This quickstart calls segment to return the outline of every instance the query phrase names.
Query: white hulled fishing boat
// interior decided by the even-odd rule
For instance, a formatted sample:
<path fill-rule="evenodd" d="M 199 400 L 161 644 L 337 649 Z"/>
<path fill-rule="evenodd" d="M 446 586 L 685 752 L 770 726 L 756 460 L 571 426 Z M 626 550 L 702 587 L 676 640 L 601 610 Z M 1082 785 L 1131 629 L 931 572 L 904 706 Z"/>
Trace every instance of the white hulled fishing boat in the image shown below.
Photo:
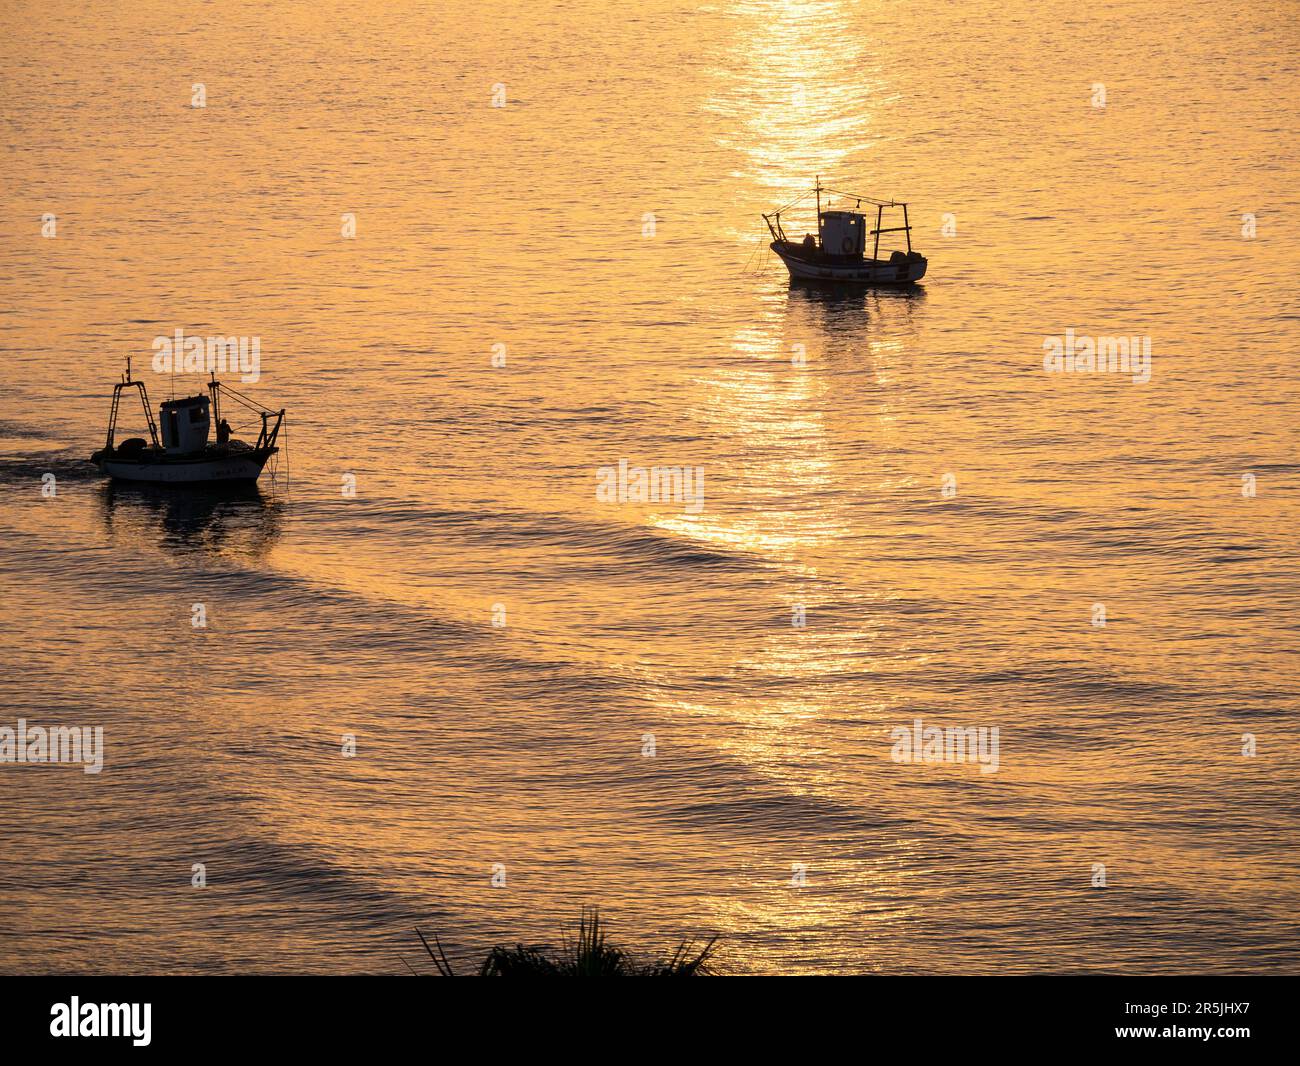
<path fill-rule="evenodd" d="M 272 411 L 224 385 L 212 375 L 206 393 L 162 402 L 159 407 L 159 420 L 155 422 L 144 382 L 132 379 L 129 358 L 126 373 L 115 385 L 105 447 L 92 455 L 90 460 L 103 472 L 117 479 L 139 482 L 200 484 L 256 482 L 268 460 L 279 451 L 277 443 L 286 410 Z M 114 445 L 122 393 L 130 389 L 138 390 L 151 439 L 131 438 Z M 260 417 L 260 432 L 254 444 L 232 438 L 221 410 L 223 392 Z M 215 421 L 218 440 L 209 443 L 209 431 Z"/>

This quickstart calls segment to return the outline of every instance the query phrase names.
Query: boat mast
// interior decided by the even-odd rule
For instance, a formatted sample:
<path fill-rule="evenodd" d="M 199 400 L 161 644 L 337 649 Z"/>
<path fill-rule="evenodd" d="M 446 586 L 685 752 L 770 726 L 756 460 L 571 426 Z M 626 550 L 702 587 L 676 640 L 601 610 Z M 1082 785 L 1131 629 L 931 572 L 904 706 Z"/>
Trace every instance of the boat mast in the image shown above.
<path fill-rule="evenodd" d="M 212 413 L 211 418 L 212 424 L 217 425 L 220 421 L 220 413 L 219 392 L 220 384 L 215 377 L 215 371 L 210 371 L 211 380 L 208 385 L 208 389 L 211 395 L 211 401 Z"/>
<path fill-rule="evenodd" d="M 820 224 L 821 220 L 820 201 L 820 178 L 817 174 L 815 181 L 816 203 L 816 223 L 818 231 L 818 242 L 820 247 L 821 239 L 821 235 Z"/>
<path fill-rule="evenodd" d="M 106 438 L 106 450 L 112 452 L 119 411 L 120 398 L 122 390 L 130 386 L 135 387 L 139 392 L 153 447 L 156 451 L 160 447 L 157 427 L 150 407 L 145 382 L 131 379 L 131 359 L 128 355 L 126 372 L 121 381 L 114 386 L 113 398 Z"/>

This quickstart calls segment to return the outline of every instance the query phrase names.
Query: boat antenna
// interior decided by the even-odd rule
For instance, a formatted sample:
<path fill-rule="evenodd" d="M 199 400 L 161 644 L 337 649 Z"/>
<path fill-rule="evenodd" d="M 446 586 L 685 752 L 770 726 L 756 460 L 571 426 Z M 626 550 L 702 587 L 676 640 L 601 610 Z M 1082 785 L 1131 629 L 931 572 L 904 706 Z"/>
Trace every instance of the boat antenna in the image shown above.
<path fill-rule="evenodd" d="M 815 188 L 817 200 L 817 223 L 820 235 L 820 217 L 821 213 L 820 208 L 820 178 L 818 174 L 815 180 Z"/>

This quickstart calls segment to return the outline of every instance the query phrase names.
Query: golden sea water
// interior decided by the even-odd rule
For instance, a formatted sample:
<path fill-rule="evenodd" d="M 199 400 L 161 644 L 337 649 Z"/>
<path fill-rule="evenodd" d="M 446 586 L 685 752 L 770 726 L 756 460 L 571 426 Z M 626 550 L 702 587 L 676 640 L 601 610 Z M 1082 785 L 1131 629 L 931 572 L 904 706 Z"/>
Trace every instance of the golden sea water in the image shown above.
<path fill-rule="evenodd" d="M 1297 537 L 1297 25 L 1294 5 L 1175 2 L 768 0 L 568 4 L 127 2 L 104 10 L 59 1 L 6 4 L 0 18 L 0 111 L 6 130 L 0 198 L 0 723 L 103 726 L 105 768 L 0 764 L 0 968 L 10 972 L 399 972 L 421 954 L 412 927 L 435 930 L 457 959 L 500 941 L 553 942 L 583 904 L 600 905 L 615 937 L 649 953 L 684 935 L 722 933 L 722 966 L 735 972 L 1293 972 L 1300 961 L 1297 830 L 1300 571 Z M 175 332 L 260 337 L 261 381 L 235 386 L 288 411 L 287 455 L 253 498 L 110 488 L 83 459 L 102 444 L 110 393 L 128 355 L 157 401 L 198 390 L 200 378 L 154 374 L 152 340 Z M 906 200 L 930 274 L 916 291 L 842 294 L 790 287 L 759 219 L 819 176 L 833 186 Z M 893 761 L 893 729 L 924 723 L 999 729 L 999 770 Z M 705 505 L 599 503 L 597 469 L 619 463 L 703 467 Z M 1043 341 L 1066 335 L 1149 337 L 1152 376 L 1044 373 Z"/>

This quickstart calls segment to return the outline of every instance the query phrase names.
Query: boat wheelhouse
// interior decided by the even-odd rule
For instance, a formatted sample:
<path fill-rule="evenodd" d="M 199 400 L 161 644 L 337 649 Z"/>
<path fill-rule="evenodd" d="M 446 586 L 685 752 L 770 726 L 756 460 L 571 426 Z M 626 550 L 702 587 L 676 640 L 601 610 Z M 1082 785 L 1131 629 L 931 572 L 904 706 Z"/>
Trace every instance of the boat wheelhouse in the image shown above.
<path fill-rule="evenodd" d="M 770 247 L 786 264 L 792 281 L 823 282 L 873 286 L 903 286 L 915 283 L 925 275 L 928 260 L 911 246 L 907 203 L 873 198 L 823 187 L 818 177 L 815 187 L 770 215 L 762 215 L 772 237 Z M 790 239 L 784 230 L 782 215 L 811 196 L 816 196 L 817 234 L 808 233 L 799 241 Z M 896 249 L 881 259 L 880 235 L 904 233 L 907 251 Z M 822 193 L 843 198 L 853 206 L 822 210 Z M 900 210 L 902 214 L 902 226 L 884 227 L 885 212 Z M 875 227 L 869 229 L 870 215 L 861 210 L 863 203 L 876 208 Z M 868 238 L 871 238 L 871 256 L 867 257 Z"/>
<path fill-rule="evenodd" d="M 205 394 L 168 400 L 159 405 L 159 419 L 155 421 L 144 382 L 132 378 L 129 358 L 125 375 L 115 384 L 105 446 L 89 459 L 104 473 L 121 480 L 158 483 L 255 483 L 269 459 L 279 451 L 277 440 L 284 420 L 285 410 L 272 411 L 219 382 L 213 373 Z M 114 444 L 122 394 L 131 389 L 137 389 L 151 439 L 135 437 Z M 232 438 L 222 414 L 222 393 L 226 393 L 260 418 L 260 431 L 255 445 Z M 212 424 L 217 426 L 217 442 L 208 441 Z"/>

